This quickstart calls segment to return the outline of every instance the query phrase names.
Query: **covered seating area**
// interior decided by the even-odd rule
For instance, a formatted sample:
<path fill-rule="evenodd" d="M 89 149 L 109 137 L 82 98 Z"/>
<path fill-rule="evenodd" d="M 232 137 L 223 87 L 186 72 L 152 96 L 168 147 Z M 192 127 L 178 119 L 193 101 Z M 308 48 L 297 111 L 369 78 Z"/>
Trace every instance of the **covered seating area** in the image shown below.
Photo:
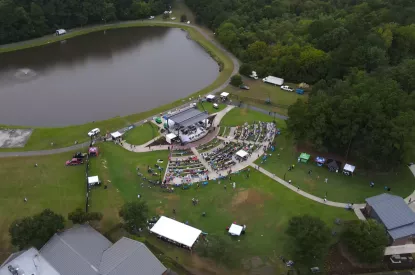
<path fill-rule="evenodd" d="M 343 174 L 348 175 L 353 175 L 354 172 L 356 167 L 352 165 L 346 163 L 343 169 Z"/>
<path fill-rule="evenodd" d="M 307 163 L 311 156 L 310 155 L 310 154 L 305 153 L 301 153 L 298 159 L 298 162 Z"/>
<path fill-rule="evenodd" d="M 201 230 L 195 228 L 164 216 L 161 216 L 159 219 L 150 230 L 150 232 L 156 234 L 161 239 L 172 243 L 178 246 L 186 248 L 191 249 L 199 237 L 202 232 Z"/>

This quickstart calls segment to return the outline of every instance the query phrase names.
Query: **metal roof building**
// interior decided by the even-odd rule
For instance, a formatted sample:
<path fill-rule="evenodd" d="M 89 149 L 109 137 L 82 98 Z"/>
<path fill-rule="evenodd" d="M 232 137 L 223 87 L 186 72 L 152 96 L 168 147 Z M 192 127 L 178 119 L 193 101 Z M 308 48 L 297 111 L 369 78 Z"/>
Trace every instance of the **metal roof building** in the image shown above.
<path fill-rule="evenodd" d="M 14 254 L 0 267 L 0 275 L 9 274 L 8 265 L 15 265 L 20 267 L 24 267 L 26 274 L 47 275 L 154 275 L 171 274 L 143 243 L 127 238 L 123 238 L 113 244 L 101 234 L 88 225 L 78 225 L 61 233 L 56 234 L 44 245 L 40 251 L 33 248 L 23 252 Z M 42 264 L 43 271 L 51 270 L 45 273 L 36 268 Z M 36 262 L 33 261 L 36 255 Z M 31 271 L 37 269 L 35 273 Z"/>
<path fill-rule="evenodd" d="M 170 120 L 174 122 L 174 123 L 184 127 L 187 127 L 196 123 L 203 120 L 207 119 L 209 115 L 206 111 L 204 112 L 199 111 L 197 108 L 191 107 L 186 109 L 185 109 L 178 112 L 170 116 L 166 117 L 167 122 L 168 121 Z"/>
<path fill-rule="evenodd" d="M 380 195 L 369 198 L 366 199 L 367 204 L 370 208 L 370 216 L 375 219 L 382 223 L 386 228 L 391 238 L 395 241 L 395 240 L 409 237 L 415 235 L 415 214 L 405 202 L 401 197 L 384 193 Z"/>

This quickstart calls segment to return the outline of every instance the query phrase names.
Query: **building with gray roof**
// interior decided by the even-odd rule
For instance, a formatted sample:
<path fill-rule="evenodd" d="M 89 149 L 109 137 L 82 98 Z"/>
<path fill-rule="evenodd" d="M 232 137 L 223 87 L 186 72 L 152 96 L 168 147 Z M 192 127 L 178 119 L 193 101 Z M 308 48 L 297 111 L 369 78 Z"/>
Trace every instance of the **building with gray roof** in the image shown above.
<path fill-rule="evenodd" d="M 384 225 L 391 239 L 392 245 L 400 245 L 408 243 L 412 243 L 412 239 L 415 235 L 415 214 L 401 197 L 384 193 L 384 194 L 365 199 L 367 204 L 364 210 L 366 214 Z"/>
<path fill-rule="evenodd" d="M 8 265 L 17 266 L 25 266 L 27 270 L 25 274 L 48 275 L 161 275 L 168 274 L 167 270 L 163 265 L 151 252 L 144 244 L 124 237 L 113 244 L 101 234 L 88 225 L 78 225 L 61 233 L 56 234 L 38 251 L 34 248 L 29 249 L 30 256 L 26 250 L 12 255 L 0 268 L 0 275 L 8 275 L 12 274 L 8 269 Z M 32 267 L 34 262 L 33 258 L 39 259 L 37 261 L 43 265 L 42 269 L 34 270 L 39 264 Z"/>

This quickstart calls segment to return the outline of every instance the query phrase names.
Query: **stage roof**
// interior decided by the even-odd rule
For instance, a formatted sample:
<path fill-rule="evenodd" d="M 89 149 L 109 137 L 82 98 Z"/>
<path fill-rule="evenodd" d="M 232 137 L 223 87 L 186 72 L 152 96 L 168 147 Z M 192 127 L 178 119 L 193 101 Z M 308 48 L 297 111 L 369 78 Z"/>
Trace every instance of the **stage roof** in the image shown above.
<path fill-rule="evenodd" d="M 167 117 L 167 120 L 171 120 L 175 122 L 177 124 L 181 126 L 186 127 L 194 124 L 200 121 L 202 121 L 208 118 L 208 116 L 209 116 L 207 112 L 202 112 L 197 109 L 192 107 L 193 108 L 188 108 L 180 111 L 172 115 Z"/>

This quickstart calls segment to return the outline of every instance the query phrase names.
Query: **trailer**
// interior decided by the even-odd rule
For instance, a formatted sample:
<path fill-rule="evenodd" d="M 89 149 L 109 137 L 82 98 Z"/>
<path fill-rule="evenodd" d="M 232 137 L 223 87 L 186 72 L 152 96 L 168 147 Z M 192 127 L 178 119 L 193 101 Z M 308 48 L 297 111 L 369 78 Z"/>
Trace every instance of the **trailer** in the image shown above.
<path fill-rule="evenodd" d="M 283 85 L 284 81 L 284 79 L 273 76 L 268 76 L 264 78 L 261 80 L 265 83 L 267 83 L 277 86 L 277 85 L 279 86 Z"/>

